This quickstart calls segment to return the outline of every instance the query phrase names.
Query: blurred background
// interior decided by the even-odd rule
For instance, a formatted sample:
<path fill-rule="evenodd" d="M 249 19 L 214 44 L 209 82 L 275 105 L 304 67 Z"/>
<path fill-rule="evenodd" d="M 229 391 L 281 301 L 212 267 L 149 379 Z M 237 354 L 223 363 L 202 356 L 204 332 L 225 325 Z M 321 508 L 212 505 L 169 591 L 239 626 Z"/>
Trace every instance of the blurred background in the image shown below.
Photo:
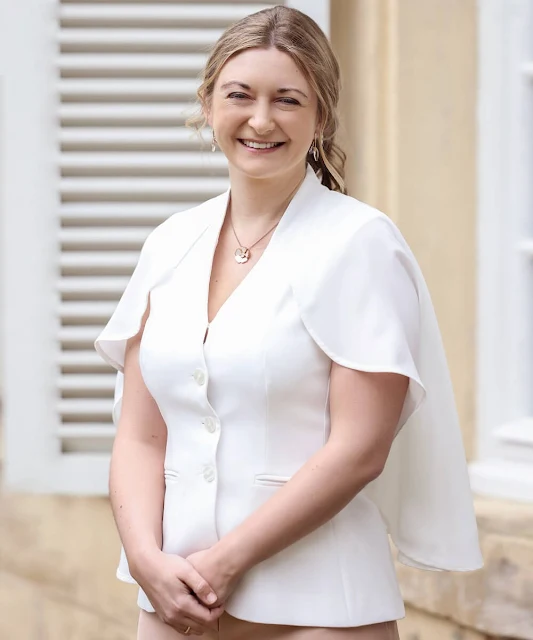
<path fill-rule="evenodd" d="M 113 310 L 149 231 L 172 213 L 222 192 L 228 184 L 224 156 L 210 151 L 210 130 L 204 133 L 206 144 L 183 124 L 192 111 L 199 74 L 210 47 L 228 24 L 274 3 L 254 1 L 94 0 L 0 0 L 0 350 L 3 445 L 1 450 L 0 537 L 0 640 L 130 640 L 136 636 L 136 589 L 114 579 L 119 547 L 107 497 L 107 473 L 113 429 L 110 421 L 114 375 L 98 358 L 91 344 Z M 347 173 L 350 194 L 385 211 L 398 224 L 420 262 L 433 296 L 449 360 L 471 473 L 485 568 L 472 574 L 424 572 L 397 565 L 408 612 L 400 627 L 402 640 L 485 640 L 498 638 L 533 639 L 533 129 L 533 0 L 309 0 L 284 3 L 308 12 L 328 34 L 343 68 L 342 143 L 348 156 Z"/>

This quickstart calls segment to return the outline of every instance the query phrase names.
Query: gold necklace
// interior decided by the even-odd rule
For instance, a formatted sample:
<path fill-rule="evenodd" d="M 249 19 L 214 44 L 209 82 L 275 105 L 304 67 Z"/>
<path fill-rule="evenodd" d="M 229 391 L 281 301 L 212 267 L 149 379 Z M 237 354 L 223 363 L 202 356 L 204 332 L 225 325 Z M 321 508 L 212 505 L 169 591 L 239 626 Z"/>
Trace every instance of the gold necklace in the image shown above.
<path fill-rule="evenodd" d="M 233 254 L 237 263 L 242 264 L 246 263 L 249 259 L 251 257 L 250 250 L 260 242 L 264 238 L 275 229 L 281 220 L 281 219 L 266 233 L 253 244 L 249 247 L 244 246 L 240 241 L 236 233 L 230 212 L 230 223 L 236 239 L 239 245 Z M 288 198 L 288 202 L 289 204 L 303 182 L 306 176 L 305 172 L 303 177 Z M 285 209 L 287 208 L 288 204 L 287 204 Z"/>
<path fill-rule="evenodd" d="M 242 264 L 247 262 L 251 256 L 250 250 L 260 242 L 264 238 L 270 233 L 274 230 L 279 223 L 279 221 L 266 233 L 254 243 L 248 247 L 244 246 L 240 241 L 237 235 L 232 221 L 231 214 L 230 215 L 230 223 L 234 234 L 237 241 L 239 245 L 234 253 L 234 257 L 237 263 Z"/>

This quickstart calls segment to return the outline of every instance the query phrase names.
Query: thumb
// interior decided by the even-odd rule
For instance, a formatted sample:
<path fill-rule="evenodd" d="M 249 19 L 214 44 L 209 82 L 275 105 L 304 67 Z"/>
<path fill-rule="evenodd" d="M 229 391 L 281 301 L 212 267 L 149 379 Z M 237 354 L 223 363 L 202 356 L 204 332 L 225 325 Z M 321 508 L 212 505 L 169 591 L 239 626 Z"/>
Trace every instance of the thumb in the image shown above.
<path fill-rule="evenodd" d="M 210 585 L 190 563 L 186 562 L 183 571 L 182 581 L 192 590 L 200 601 L 207 605 L 213 605 L 218 599 Z"/>

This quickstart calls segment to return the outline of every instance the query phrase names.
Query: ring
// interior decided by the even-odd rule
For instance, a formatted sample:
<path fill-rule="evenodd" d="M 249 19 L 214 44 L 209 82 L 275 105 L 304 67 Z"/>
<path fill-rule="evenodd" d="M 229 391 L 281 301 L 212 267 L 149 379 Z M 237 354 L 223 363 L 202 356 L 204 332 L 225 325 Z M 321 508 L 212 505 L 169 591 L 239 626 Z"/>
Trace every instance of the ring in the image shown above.
<path fill-rule="evenodd" d="M 189 626 L 185 629 L 184 634 L 185 635 L 189 635 L 189 633 L 191 629 L 191 627 Z"/>

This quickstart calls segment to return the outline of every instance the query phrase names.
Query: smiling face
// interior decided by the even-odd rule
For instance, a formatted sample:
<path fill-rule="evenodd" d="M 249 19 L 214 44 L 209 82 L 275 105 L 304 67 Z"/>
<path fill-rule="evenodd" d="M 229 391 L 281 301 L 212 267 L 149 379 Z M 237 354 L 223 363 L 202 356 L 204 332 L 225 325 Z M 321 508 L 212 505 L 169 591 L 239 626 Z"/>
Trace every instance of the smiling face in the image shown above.
<path fill-rule="evenodd" d="M 302 172 L 305 168 L 307 153 L 317 131 L 317 97 L 311 86 L 290 56 L 275 48 L 263 49 L 248 49 L 236 55 L 226 62 L 217 78 L 207 114 L 207 121 L 213 129 L 219 146 L 226 156 L 230 165 L 230 170 L 236 170 L 252 178 L 273 178 L 293 172 Z"/>

